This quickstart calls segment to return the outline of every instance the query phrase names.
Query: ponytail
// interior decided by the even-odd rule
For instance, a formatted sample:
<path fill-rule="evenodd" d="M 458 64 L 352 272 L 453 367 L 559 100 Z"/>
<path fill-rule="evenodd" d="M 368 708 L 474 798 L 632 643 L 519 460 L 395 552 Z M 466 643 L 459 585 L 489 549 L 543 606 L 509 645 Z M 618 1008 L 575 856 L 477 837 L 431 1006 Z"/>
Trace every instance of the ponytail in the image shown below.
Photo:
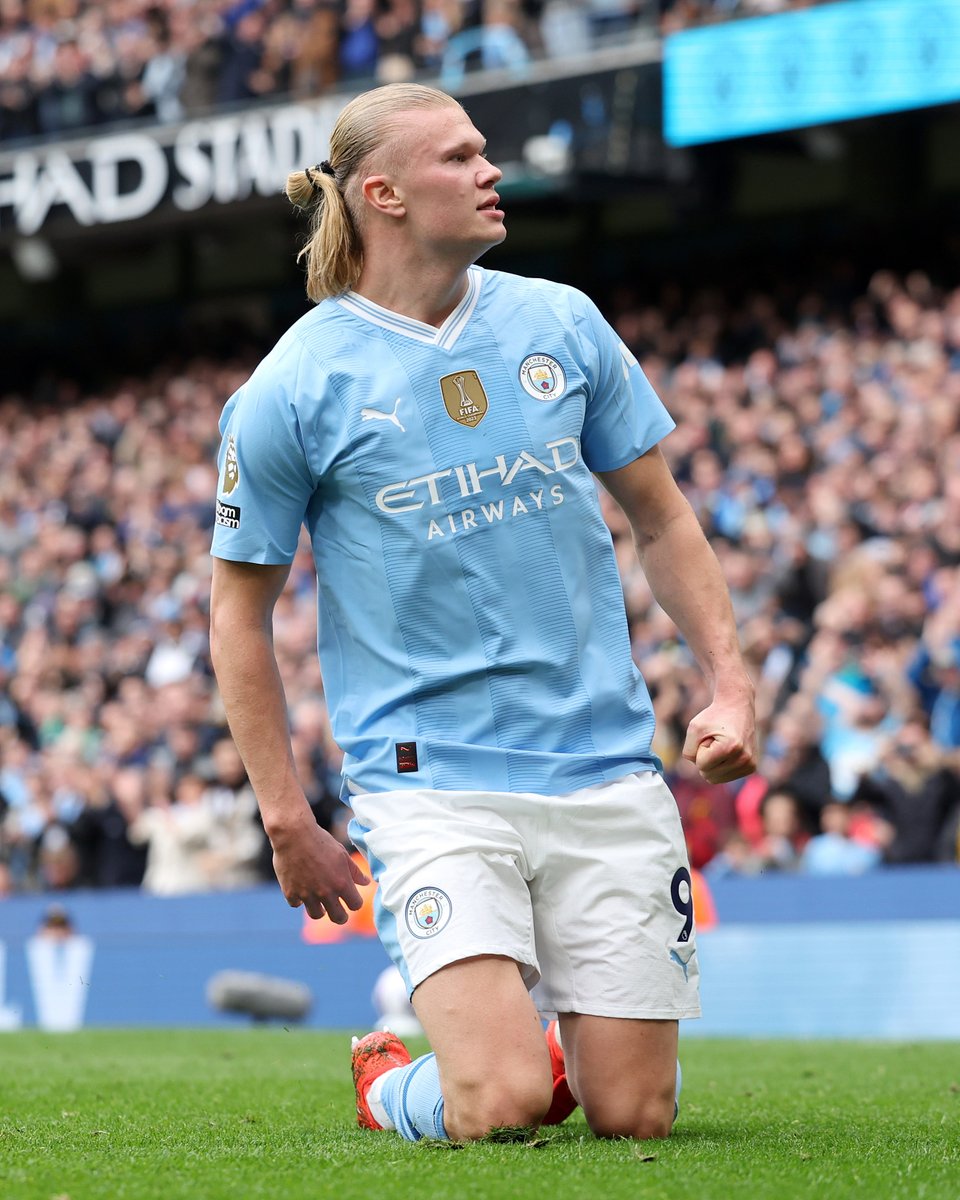
<path fill-rule="evenodd" d="M 285 191 L 292 204 L 311 213 L 310 234 L 296 260 L 306 259 L 306 293 L 315 302 L 339 295 L 352 288 L 359 278 L 362 265 L 362 248 L 351 216 L 337 181 L 335 170 L 326 161 L 322 165 L 289 174 Z"/>

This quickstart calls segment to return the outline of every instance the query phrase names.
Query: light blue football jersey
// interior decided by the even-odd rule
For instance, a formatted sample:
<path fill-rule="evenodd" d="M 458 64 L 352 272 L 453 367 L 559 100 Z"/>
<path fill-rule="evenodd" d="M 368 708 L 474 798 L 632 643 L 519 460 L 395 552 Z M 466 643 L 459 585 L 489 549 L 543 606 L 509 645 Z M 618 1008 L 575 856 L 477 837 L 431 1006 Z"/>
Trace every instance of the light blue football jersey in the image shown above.
<path fill-rule="evenodd" d="M 225 559 L 270 565 L 292 562 L 303 523 L 310 534 L 319 583 L 319 655 L 334 736 L 345 753 L 343 770 L 348 791 L 385 791 L 404 787 L 560 794 L 659 765 L 651 750 L 653 718 L 648 692 L 632 658 L 621 582 L 592 472 L 619 469 L 655 445 L 674 425 L 636 361 L 585 295 L 567 286 L 472 267 L 465 297 L 439 329 L 389 311 L 351 293 L 319 304 L 288 331 L 226 405 L 221 421 L 220 484 L 212 554 Z"/>

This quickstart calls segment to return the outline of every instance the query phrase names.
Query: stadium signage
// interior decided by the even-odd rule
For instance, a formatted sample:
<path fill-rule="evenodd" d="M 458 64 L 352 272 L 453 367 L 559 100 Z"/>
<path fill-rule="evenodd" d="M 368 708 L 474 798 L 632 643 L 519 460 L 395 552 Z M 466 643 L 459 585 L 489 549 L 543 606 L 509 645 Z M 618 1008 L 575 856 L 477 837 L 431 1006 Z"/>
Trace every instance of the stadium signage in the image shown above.
<path fill-rule="evenodd" d="M 26 959 L 36 1021 L 40 1028 L 56 1031 L 73 1030 L 82 1027 L 90 984 L 95 945 L 89 937 L 74 935 L 55 941 L 39 935 L 26 940 L 23 947 Z M 19 1029 L 23 1023 L 22 1008 L 5 1003 L 4 987 L 6 971 L 7 945 L 0 940 L 0 1031 Z"/>
<path fill-rule="evenodd" d="M 83 227 L 142 219 L 168 200 L 179 212 L 191 212 L 211 203 L 235 203 L 252 195 L 275 196 L 288 172 L 319 157 L 325 146 L 341 104 L 333 99 L 312 105 L 294 105 L 188 122 L 172 132 L 166 129 L 128 132 L 76 143 L 34 148 L 0 158 L 0 228 L 14 228 L 22 237 L 38 233 L 57 212 L 64 211 Z"/>
<path fill-rule="evenodd" d="M 960 101 L 960 22 L 957 5 L 936 0 L 847 0 L 811 9 L 776 14 L 682 31 L 667 37 L 664 50 L 664 137 L 670 145 L 683 147 Z"/>
<path fill-rule="evenodd" d="M 65 142 L 36 144 L 0 153 L 0 239 L 56 234 L 78 225 L 93 230 L 180 213 L 185 217 L 208 207 L 279 196 L 287 173 L 326 156 L 332 127 L 349 94 L 333 94 L 315 100 L 257 107 L 191 120 L 179 125 L 142 127 Z M 528 188 L 568 168 L 556 165 L 569 153 L 578 172 L 662 180 L 666 167 L 660 133 L 659 45 L 640 42 L 596 52 L 585 58 L 531 64 L 520 79 L 498 71 L 469 76 L 455 89 L 475 122 L 497 146 L 497 157 Z"/>

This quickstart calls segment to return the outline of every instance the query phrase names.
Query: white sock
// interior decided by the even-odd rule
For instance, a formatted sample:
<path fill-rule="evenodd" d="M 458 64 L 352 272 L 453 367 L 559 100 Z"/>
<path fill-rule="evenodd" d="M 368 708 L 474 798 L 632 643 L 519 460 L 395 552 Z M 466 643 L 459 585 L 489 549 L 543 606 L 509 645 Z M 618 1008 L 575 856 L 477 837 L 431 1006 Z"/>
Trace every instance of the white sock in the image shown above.
<path fill-rule="evenodd" d="M 383 1084 L 388 1075 L 401 1068 L 395 1067 L 378 1076 L 372 1083 L 367 1093 L 366 1100 L 372 1116 L 379 1126 L 385 1130 L 392 1131 L 397 1128 L 388 1115 L 380 1099 Z"/>

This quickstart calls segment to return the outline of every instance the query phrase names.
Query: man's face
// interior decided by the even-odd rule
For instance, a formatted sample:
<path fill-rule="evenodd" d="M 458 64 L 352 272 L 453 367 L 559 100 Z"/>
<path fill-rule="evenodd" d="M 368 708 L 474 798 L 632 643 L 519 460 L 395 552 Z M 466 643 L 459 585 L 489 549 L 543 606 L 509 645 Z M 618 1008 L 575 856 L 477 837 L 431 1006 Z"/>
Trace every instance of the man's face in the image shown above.
<path fill-rule="evenodd" d="M 503 173 L 484 157 L 485 140 L 459 106 L 451 105 L 434 109 L 416 110 L 400 114 L 397 125 L 402 150 L 400 166 L 392 176 L 397 196 L 402 202 L 407 231 L 415 243 L 422 247 L 426 258 L 465 258 L 471 262 L 505 238 L 504 216 L 494 189 Z"/>

